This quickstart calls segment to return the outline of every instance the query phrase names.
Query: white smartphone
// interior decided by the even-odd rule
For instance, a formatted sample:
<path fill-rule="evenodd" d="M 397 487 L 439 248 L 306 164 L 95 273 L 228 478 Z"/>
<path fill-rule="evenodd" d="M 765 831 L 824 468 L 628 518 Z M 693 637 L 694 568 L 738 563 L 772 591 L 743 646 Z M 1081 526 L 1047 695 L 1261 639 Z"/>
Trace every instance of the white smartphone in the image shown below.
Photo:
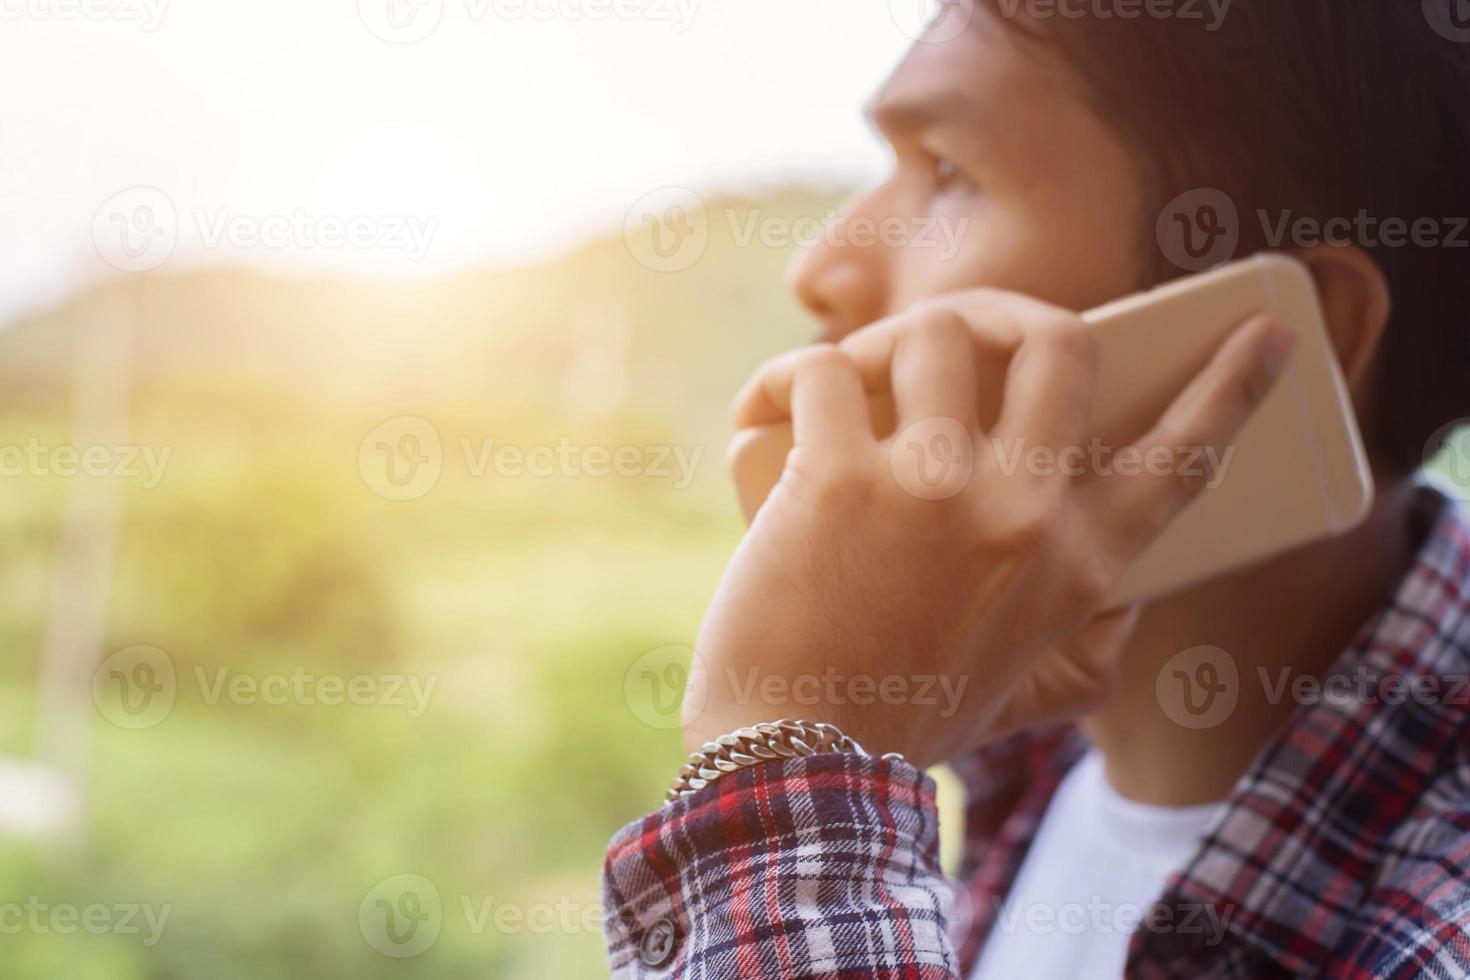
<path fill-rule="evenodd" d="M 1112 607 L 1158 597 L 1249 566 L 1308 543 L 1347 532 L 1362 522 L 1371 507 L 1374 490 L 1371 472 L 1343 376 L 1334 355 L 1313 280 L 1305 265 L 1281 253 L 1266 253 L 1129 297 L 1082 314 L 1098 333 L 1102 354 L 1090 425 L 1099 446 L 1115 449 L 1127 446 L 1143 435 L 1234 329 L 1256 313 L 1276 311 L 1298 336 L 1296 352 L 1275 388 L 1244 427 L 1205 490 L 1133 564 L 1108 597 Z M 750 521 L 778 480 L 793 442 L 789 423 L 739 432 L 730 446 L 729 460 L 742 510 Z"/>

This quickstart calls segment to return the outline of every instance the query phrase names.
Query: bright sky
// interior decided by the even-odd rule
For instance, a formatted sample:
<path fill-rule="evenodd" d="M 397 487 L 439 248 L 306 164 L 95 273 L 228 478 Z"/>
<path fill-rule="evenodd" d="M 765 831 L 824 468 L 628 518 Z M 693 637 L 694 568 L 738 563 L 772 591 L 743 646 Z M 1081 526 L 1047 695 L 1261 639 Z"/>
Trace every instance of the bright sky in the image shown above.
<path fill-rule="evenodd" d="M 436 274 L 470 264 L 540 255 L 592 230 L 617 230 L 636 199 L 666 186 L 688 186 L 704 192 L 794 178 L 860 181 L 876 176 L 885 157 L 861 120 L 861 107 L 910 42 L 933 0 L 28 0 L 0 3 L 0 318 L 51 299 L 60 291 L 111 271 L 98 255 L 141 267 L 227 260 L 315 271 L 339 269 L 366 274 Z M 334 244 L 332 223 L 358 219 L 356 246 Z"/>

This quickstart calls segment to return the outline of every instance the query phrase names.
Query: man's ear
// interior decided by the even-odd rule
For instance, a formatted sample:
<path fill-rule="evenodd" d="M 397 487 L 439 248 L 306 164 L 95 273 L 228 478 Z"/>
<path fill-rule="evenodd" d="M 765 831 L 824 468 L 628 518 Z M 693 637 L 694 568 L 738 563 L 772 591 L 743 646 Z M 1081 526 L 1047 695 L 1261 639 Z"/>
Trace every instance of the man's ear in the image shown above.
<path fill-rule="evenodd" d="M 1392 296 L 1386 276 L 1371 255 L 1358 246 L 1320 244 L 1292 252 L 1309 267 L 1319 292 L 1330 336 L 1351 393 L 1360 405 L 1372 376 L 1372 369 L 1391 314 Z"/>

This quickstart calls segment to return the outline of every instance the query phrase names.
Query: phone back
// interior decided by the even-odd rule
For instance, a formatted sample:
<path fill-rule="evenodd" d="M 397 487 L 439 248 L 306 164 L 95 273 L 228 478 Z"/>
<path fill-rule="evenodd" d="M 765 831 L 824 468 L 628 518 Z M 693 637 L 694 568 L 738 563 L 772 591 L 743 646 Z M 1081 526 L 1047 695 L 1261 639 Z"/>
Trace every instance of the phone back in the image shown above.
<path fill-rule="evenodd" d="M 1275 310 L 1299 337 L 1295 354 L 1274 389 L 1241 431 L 1209 485 L 1127 572 L 1109 598 L 1114 606 L 1160 596 L 1322 538 L 1346 532 L 1364 520 L 1373 499 L 1373 481 L 1343 377 L 1334 355 L 1309 269 L 1293 258 L 1267 253 L 1101 307 L 1083 316 L 1098 332 L 1103 356 L 1092 409 L 1092 428 L 1105 447 L 1126 446 L 1145 432 L 1236 327 L 1255 314 Z"/>

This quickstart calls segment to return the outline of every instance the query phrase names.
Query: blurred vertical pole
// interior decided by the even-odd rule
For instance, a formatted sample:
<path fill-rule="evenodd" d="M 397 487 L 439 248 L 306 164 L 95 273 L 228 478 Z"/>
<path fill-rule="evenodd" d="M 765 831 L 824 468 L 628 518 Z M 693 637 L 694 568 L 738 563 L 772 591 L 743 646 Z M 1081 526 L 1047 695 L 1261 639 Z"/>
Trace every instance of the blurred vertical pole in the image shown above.
<path fill-rule="evenodd" d="M 87 793 L 91 728 L 95 716 L 91 678 L 104 650 L 107 611 L 126 485 L 120 475 L 94 476 L 79 474 L 69 482 L 61 524 L 42 659 L 36 742 L 38 760 L 54 769 L 70 783 L 79 809 Z M 79 305 L 75 320 L 69 444 L 80 453 L 92 445 L 114 449 L 128 444 L 135 312 L 129 298 L 110 288 L 86 298 Z M 80 835 L 80 821 L 70 830 Z"/>

